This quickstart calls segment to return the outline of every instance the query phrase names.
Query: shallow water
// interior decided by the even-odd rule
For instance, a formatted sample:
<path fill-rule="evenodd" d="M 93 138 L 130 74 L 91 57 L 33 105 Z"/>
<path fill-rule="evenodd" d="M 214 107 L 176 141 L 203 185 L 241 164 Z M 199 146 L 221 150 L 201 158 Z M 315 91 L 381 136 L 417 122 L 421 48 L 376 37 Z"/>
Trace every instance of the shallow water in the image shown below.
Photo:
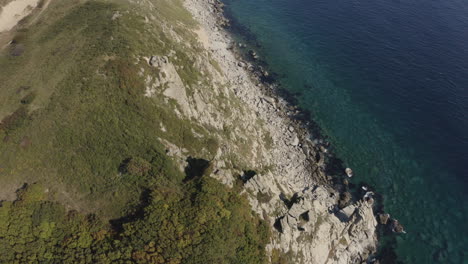
<path fill-rule="evenodd" d="M 394 240 L 398 261 L 405 263 L 468 263 L 466 252 L 468 241 L 467 213 L 468 141 L 468 15 L 468 4 L 458 0 L 438 1 L 404 1 L 270 0 L 225 0 L 228 13 L 243 27 L 244 33 L 251 33 L 260 47 L 257 51 L 269 65 L 272 71 L 279 74 L 279 80 L 285 89 L 296 95 L 300 105 L 311 112 L 315 121 L 320 125 L 333 144 L 335 153 L 355 172 L 352 183 L 367 182 L 383 195 L 385 210 L 402 223 L 408 233 L 386 239 Z"/>

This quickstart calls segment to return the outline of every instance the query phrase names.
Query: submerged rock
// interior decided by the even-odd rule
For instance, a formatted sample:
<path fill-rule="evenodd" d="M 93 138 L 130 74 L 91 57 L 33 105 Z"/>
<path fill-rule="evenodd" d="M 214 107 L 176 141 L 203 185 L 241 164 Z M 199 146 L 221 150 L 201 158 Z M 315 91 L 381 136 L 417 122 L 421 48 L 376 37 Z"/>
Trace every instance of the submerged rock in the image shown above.
<path fill-rule="evenodd" d="M 239 61 L 237 64 L 238 66 L 242 68 L 246 67 L 246 64 L 243 62 Z"/>
<path fill-rule="evenodd" d="M 396 233 L 407 233 L 404 231 L 404 227 L 400 224 L 398 220 L 394 219 L 393 218 L 392 225 L 392 231 Z"/>

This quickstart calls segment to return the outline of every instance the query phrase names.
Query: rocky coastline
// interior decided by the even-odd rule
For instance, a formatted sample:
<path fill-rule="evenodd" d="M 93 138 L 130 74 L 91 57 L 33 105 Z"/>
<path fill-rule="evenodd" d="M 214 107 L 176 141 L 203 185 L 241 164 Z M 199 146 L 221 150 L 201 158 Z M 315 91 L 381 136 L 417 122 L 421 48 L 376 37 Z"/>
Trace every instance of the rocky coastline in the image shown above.
<path fill-rule="evenodd" d="M 177 3 L 177 15 L 186 23 L 182 27 L 179 20 L 173 23 L 171 14 L 161 20 L 174 6 L 167 6 L 165 10 L 149 1 L 139 1 L 135 6 L 136 17 L 116 11 L 111 17 L 112 21 L 127 18 L 140 22 L 150 45 L 159 40 L 158 46 L 139 47 L 132 58 L 136 69 L 135 74 L 141 82 L 144 99 L 159 106 L 168 112 L 157 111 L 161 118 L 155 118 L 150 132 L 161 145 L 161 153 L 165 152 L 175 167 L 184 172 L 193 165 L 205 175 L 215 178 L 247 198 L 250 206 L 245 202 L 244 207 L 250 214 L 250 209 L 270 227 L 271 235 L 265 250 L 270 263 L 378 263 L 379 235 L 386 232 L 405 233 L 400 223 L 383 212 L 380 195 L 372 193 L 372 188 L 354 184 L 348 177 L 351 173 L 333 153 L 333 147 L 310 117 L 308 112 L 296 106 L 293 97 L 283 90 L 257 51 L 244 41 L 236 41 L 229 17 L 224 12 L 224 4 L 218 0 L 184 0 Z M 82 210 L 80 204 L 66 192 L 61 192 L 62 197 L 76 210 Z M 159 36 L 165 36 L 165 41 L 160 41 Z M 183 133 L 177 134 L 183 127 Z M 16 44 L 13 40 L 9 45 Z"/>
<path fill-rule="evenodd" d="M 374 201 L 375 197 L 355 198 L 347 191 L 347 181 L 342 164 L 329 150 L 330 145 L 320 133 L 320 128 L 308 119 L 308 114 L 289 102 L 265 67 L 255 50 L 248 50 L 246 44 L 235 42 L 228 29 L 230 22 L 224 14 L 222 2 L 215 0 L 186 0 L 185 5 L 200 25 L 205 39 L 205 47 L 221 66 L 234 87 L 234 93 L 253 108 L 259 117 L 266 120 L 273 137 L 276 150 L 281 155 L 271 155 L 277 166 L 273 172 L 265 175 L 255 175 L 245 180 L 245 188 L 253 209 L 275 228 L 273 238 L 267 248 L 272 260 L 280 253 L 288 256 L 293 263 L 377 263 L 375 256 L 378 242 L 377 227 L 382 230 L 399 223 L 395 220 L 389 220 L 389 216 L 383 213 L 380 205 Z M 259 198 L 266 193 L 270 194 L 270 201 L 266 204 L 261 202 Z M 278 206 L 276 199 L 284 203 L 285 207 Z M 374 214 L 375 206 L 380 213 Z M 340 174 L 344 177 L 331 177 Z"/>

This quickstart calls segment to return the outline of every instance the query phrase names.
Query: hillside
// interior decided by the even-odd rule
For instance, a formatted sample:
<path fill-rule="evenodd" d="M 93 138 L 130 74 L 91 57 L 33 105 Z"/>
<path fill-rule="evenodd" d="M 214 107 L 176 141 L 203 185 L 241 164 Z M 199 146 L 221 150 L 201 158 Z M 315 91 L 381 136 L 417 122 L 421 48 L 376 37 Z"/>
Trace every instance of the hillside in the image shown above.
<path fill-rule="evenodd" d="M 217 2 L 168 0 L 116 1 L 53 0 L 43 1 L 11 30 L 0 33 L 3 43 L 0 58 L 0 198 L 0 262 L 11 263 L 259 263 L 306 263 L 328 261 L 361 261 L 375 248 L 374 221 L 371 207 L 362 201 L 351 206 L 357 211 L 344 222 L 327 210 L 336 204 L 340 195 L 326 185 L 329 177 L 323 171 L 325 154 L 302 133 L 299 126 L 287 117 L 287 105 L 280 99 L 265 95 L 257 86 L 262 86 L 250 77 L 232 52 L 228 50 L 229 40 L 217 25 L 219 19 L 209 11 L 217 8 Z"/>

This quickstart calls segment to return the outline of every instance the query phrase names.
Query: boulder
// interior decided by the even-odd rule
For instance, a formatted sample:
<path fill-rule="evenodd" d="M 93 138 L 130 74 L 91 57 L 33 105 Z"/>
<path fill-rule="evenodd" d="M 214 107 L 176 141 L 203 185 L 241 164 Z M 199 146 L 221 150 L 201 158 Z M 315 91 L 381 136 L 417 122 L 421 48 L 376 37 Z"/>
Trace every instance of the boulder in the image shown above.
<path fill-rule="evenodd" d="M 346 187 L 347 186 L 349 185 L 349 181 L 347 179 L 343 179 L 343 183 Z"/>
<path fill-rule="evenodd" d="M 151 56 L 150 61 L 149 59 L 149 64 L 154 67 L 160 67 L 169 62 L 168 57 L 164 56 Z"/>
<path fill-rule="evenodd" d="M 388 220 L 390 217 L 390 215 L 386 213 L 382 213 L 384 214 L 379 214 L 378 217 L 379 223 L 383 225 L 386 225 L 388 221 Z"/>
<path fill-rule="evenodd" d="M 245 48 L 246 46 L 246 45 L 242 43 L 238 43 L 238 47 L 241 48 Z"/>
<path fill-rule="evenodd" d="M 251 50 L 250 49 L 249 53 L 251 57 L 255 60 L 259 59 L 259 57 L 255 51 Z"/>
<path fill-rule="evenodd" d="M 300 141 L 299 140 L 297 136 L 295 136 L 291 144 L 292 145 L 294 146 L 298 146 Z"/>
<path fill-rule="evenodd" d="M 392 231 L 396 233 L 405 233 L 403 226 L 400 224 L 398 220 L 394 219 L 392 223 Z"/>
<path fill-rule="evenodd" d="M 349 192 L 344 192 L 340 195 L 340 199 L 338 204 L 339 206 L 339 208 L 343 208 L 346 207 L 351 200 L 352 196 Z"/>

